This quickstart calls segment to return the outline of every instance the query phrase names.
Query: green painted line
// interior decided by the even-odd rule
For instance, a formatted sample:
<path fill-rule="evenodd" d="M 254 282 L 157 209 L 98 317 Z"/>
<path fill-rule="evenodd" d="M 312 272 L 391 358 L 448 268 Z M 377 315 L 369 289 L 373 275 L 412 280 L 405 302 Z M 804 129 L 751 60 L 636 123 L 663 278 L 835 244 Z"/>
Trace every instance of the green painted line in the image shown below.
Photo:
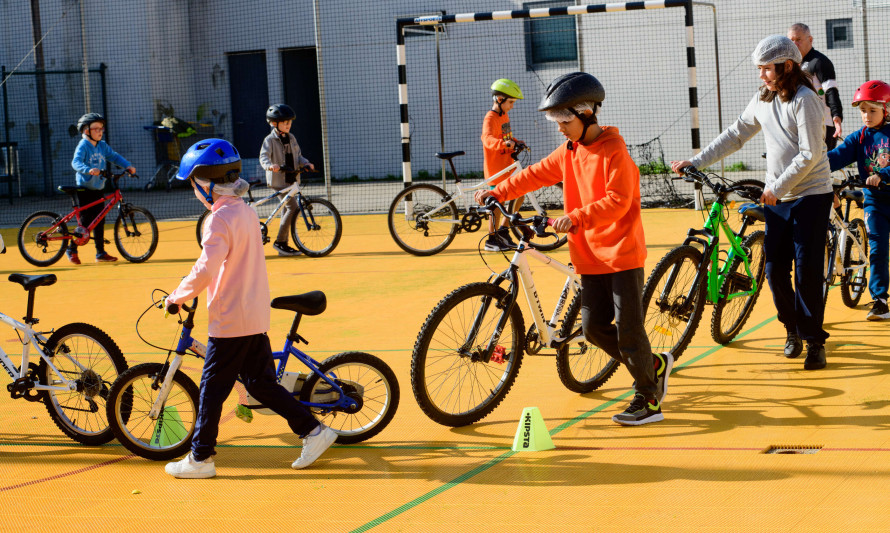
<path fill-rule="evenodd" d="M 461 483 L 495 466 L 506 459 L 517 453 L 511 450 L 498 457 L 490 460 L 486 463 L 474 469 L 469 471 L 439 487 L 375 519 L 352 531 L 351 533 L 361 533 L 377 526 L 400 514 L 417 506 Z"/>
<path fill-rule="evenodd" d="M 487 462 L 483 465 L 474 469 L 419 497 L 355 529 L 350 533 L 357 533 L 367 531 L 419 505 L 465 481 L 493 467 L 516 453 L 512 450 Z M 631 390 L 588 411 L 556 427 L 549 432 L 551 436 L 557 434 L 592 415 L 609 407 L 630 396 L 634 392 Z M 724 348 L 722 344 L 709 349 L 698 356 L 686 361 L 674 369 L 686 367 Z M 748 335 L 778 318 L 774 316 L 741 333 L 732 340 L 736 340 Z"/>

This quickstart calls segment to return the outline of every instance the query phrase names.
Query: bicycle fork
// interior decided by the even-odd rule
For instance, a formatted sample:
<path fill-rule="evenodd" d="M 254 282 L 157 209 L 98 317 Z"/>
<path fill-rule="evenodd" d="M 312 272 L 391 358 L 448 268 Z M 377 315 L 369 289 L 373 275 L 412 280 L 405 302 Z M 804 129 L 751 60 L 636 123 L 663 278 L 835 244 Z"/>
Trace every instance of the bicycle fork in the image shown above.
<path fill-rule="evenodd" d="M 505 362 L 504 357 L 506 355 L 505 348 L 497 344 L 515 305 L 518 289 L 514 282 L 511 286 L 511 292 L 505 299 L 494 304 L 504 310 L 501 314 L 495 327 L 494 331 L 485 348 L 481 353 L 474 353 L 472 350 L 478 334 L 487 313 L 493 301 L 493 297 L 487 296 L 483 297 L 481 305 L 474 319 L 472 326 L 464 343 L 457 351 L 463 355 L 468 356 L 475 362 L 488 363 L 492 361 L 499 363 Z M 500 276 L 493 283 L 496 287 L 504 279 Z"/>
<path fill-rule="evenodd" d="M 149 413 L 149 418 L 156 421 L 164 409 L 164 406 L 173 384 L 173 378 L 181 366 L 184 355 L 177 353 L 171 362 L 164 365 L 156 377 L 154 382 L 151 388 L 158 388 L 158 381 L 162 375 L 164 378 L 163 383 L 160 385 L 158 394 Z"/>

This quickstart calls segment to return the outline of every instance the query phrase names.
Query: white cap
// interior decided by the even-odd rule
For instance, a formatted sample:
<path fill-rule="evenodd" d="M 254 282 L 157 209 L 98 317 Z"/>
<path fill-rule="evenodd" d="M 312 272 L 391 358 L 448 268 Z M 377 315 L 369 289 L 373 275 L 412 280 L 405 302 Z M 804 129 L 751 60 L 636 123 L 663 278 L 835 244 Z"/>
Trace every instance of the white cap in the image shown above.
<path fill-rule="evenodd" d="M 790 60 L 798 64 L 802 63 L 802 57 L 800 52 L 796 45 L 788 38 L 782 35 L 770 35 L 762 40 L 757 46 L 752 54 L 752 60 L 755 66 L 759 66 L 784 62 L 786 60 Z"/>

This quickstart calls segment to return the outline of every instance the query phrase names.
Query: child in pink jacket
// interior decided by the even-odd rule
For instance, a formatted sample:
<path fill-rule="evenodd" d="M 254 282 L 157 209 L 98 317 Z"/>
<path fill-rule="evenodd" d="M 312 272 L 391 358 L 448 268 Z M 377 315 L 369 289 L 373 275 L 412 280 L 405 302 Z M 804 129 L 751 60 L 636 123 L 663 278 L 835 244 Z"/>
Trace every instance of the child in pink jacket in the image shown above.
<path fill-rule="evenodd" d="M 234 146 L 222 139 L 208 139 L 193 145 L 182 158 L 177 178 L 190 181 L 196 196 L 212 213 L 205 222 L 202 253 L 189 274 L 167 298 L 165 305 L 181 305 L 207 289 L 208 327 L 209 340 L 200 385 L 199 409 L 190 453 L 182 460 L 167 464 L 165 471 L 176 478 L 208 478 L 216 475 L 213 458 L 223 403 L 231 392 L 239 376 L 250 395 L 286 419 L 293 432 L 304 438 L 301 456 L 291 466 L 296 469 L 310 466 L 338 437 L 333 430 L 319 423 L 310 412 L 277 382 L 269 339 L 266 334 L 270 325 L 270 294 L 258 218 L 255 212 L 240 198 L 248 190 L 248 184 L 240 178 L 241 158 Z"/>

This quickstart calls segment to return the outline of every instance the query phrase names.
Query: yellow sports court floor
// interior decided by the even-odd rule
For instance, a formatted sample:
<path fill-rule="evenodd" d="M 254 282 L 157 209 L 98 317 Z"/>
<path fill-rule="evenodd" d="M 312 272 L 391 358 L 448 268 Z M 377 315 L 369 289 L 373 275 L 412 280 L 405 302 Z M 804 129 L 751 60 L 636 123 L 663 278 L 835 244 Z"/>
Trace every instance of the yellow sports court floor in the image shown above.
<path fill-rule="evenodd" d="M 0 395 L 0 531 L 271 531 L 465 531 L 570 532 L 651 530 L 674 531 L 886 531 L 890 483 L 890 337 L 886 323 L 865 321 L 867 294 L 858 309 L 846 309 L 836 289 L 829 296 L 826 316 L 828 367 L 820 371 L 803 371 L 803 357 L 791 361 L 781 356 L 784 334 L 766 287 L 742 336 L 727 347 L 716 346 L 709 336 L 710 306 L 689 349 L 677 363 L 664 404 L 665 421 L 640 427 L 618 427 L 609 418 L 628 403 L 631 378 L 622 367 L 602 389 L 582 396 L 568 391 L 559 382 L 552 355 L 526 356 L 515 385 L 501 406 L 478 424 L 453 430 L 430 421 L 416 406 L 409 380 L 411 349 L 424 318 L 443 296 L 464 283 L 485 280 L 489 271 L 475 250 L 482 234 L 460 235 L 447 251 L 432 257 L 413 257 L 399 250 L 388 234 L 384 216 L 348 216 L 340 246 L 328 258 L 278 258 L 267 245 L 267 263 L 273 297 L 321 289 L 329 299 L 326 313 L 304 319 L 299 332 L 310 341 L 306 351 L 317 358 L 352 349 L 381 356 L 396 372 L 402 393 L 396 418 L 381 434 L 360 445 L 334 446 L 308 470 L 294 471 L 289 465 L 300 453 L 300 441 L 279 417 L 257 415 L 249 425 L 233 416 L 237 395 L 229 397 L 221 424 L 216 479 L 178 480 L 165 475 L 162 464 L 132 456 L 116 442 L 95 448 L 75 444 L 54 427 L 43 405 Z M 137 339 L 134 327 L 154 288 L 173 289 L 198 255 L 193 222 L 162 222 L 159 249 L 146 264 L 68 264 L 65 260 L 42 270 L 25 263 L 15 247 L 15 229 L 1 230 L 10 252 L 0 256 L 0 311 L 19 319 L 25 314 L 26 292 L 5 279 L 12 272 L 57 274 L 59 283 L 37 290 L 36 313 L 45 329 L 81 320 L 102 328 L 119 344 L 130 366 L 165 358 Z M 649 248 L 647 271 L 694 226 L 701 226 L 701 214 L 691 210 L 646 210 L 643 214 Z M 510 451 L 522 409 L 538 406 L 557 448 L 542 452 Z M 547 268 L 535 268 L 537 287 L 548 307 L 563 281 Z M 144 326 L 157 342 L 171 342 L 178 325 L 153 315 Z M 273 349 L 278 349 L 293 315 L 273 309 Z M 17 360 L 21 349 L 13 331 L 3 330 L 0 345 Z M 818 448 L 813 454 L 764 454 L 770 446 Z M 206 314 L 202 298 L 196 337 L 206 336 Z M 500 270 L 508 263 L 500 254 L 485 254 L 485 260 Z M 197 379 L 201 360 L 188 358 L 186 371 Z M 81 257 L 92 258 L 90 243 Z M 567 250 L 554 253 L 567 261 Z"/>

